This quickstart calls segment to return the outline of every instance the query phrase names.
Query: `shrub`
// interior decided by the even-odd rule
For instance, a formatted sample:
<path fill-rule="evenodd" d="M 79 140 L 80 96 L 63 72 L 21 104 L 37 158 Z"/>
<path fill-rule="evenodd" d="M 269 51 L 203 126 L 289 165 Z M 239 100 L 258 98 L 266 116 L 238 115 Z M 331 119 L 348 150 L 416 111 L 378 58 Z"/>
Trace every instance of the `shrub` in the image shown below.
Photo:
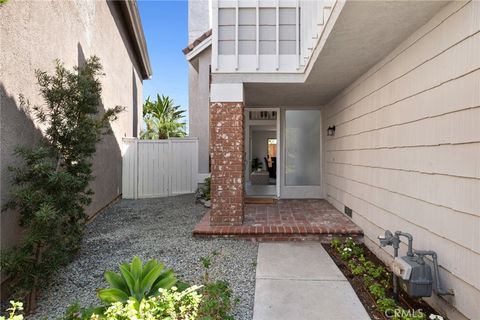
<path fill-rule="evenodd" d="M 206 201 L 211 199 L 211 179 L 212 178 L 208 177 L 204 179 L 204 184 L 205 184 L 203 192 Z"/>
<path fill-rule="evenodd" d="M 61 265 L 69 261 L 79 247 L 86 219 L 84 208 L 90 203 L 93 192 L 89 187 L 92 180 L 92 160 L 96 147 L 102 136 L 110 132 L 109 124 L 124 109 L 118 106 L 99 115 L 102 89 L 100 79 L 102 67 L 97 57 L 90 57 L 83 67 L 68 71 L 58 60 L 54 75 L 36 69 L 36 75 L 44 105 L 40 106 L 36 105 L 31 108 L 33 117 L 44 130 L 42 143 L 32 149 L 18 148 L 17 153 L 23 160 L 23 165 L 11 168 L 14 177 L 12 191 L 5 208 L 16 210 L 20 213 L 20 223 L 24 231 L 23 240 L 18 247 L 8 251 L 2 251 L 0 266 L 1 270 L 10 276 L 14 296 L 23 297 L 46 284 L 50 276 Z M 30 108 L 30 103 L 21 96 L 21 104 L 26 110 Z M 30 294 L 30 299 L 27 303 L 27 309 L 33 301 L 35 294 Z"/>
<path fill-rule="evenodd" d="M 207 201 L 211 200 L 211 179 L 212 178 L 208 177 L 204 179 L 204 181 L 203 186 L 201 186 L 197 189 L 196 194 L 196 199 L 203 199 Z"/>
<path fill-rule="evenodd" d="M 0 316 L 0 320 L 22 320 L 24 319 L 23 315 L 21 315 L 17 314 L 17 311 L 23 311 L 23 303 L 15 301 L 13 301 L 13 300 L 9 302 L 11 306 L 11 307 L 7 309 L 8 313 L 8 318 L 7 318 L 4 316 Z"/>
<path fill-rule="evenodd" d="M 210 282 L 204 285 L 202 292 L 203 298 L 199 310 L 199 319 L 206 320 L 233 320 L 233 318 L 230 314 L 236 301 L 232 299 L 232 291 L 227 281 L 220 281 Z"/>
<path fill-rule="evenodd" d="M 103 317 L 99 317 L 99 319 L 112 320 L 121 320 L 140 319 L 144 320 L 157 319 L 188 320 L 196 319 L 198 307 L 201 300 L 201 295 L 197 293 L 198 287 L 195 286 L 181 292 L 177 291 L 177 287 L 173 287 L 169 290 L 159 289 L 159 295 L 146 298 L 139 302 L 135 299 L 129 299 L 126 303 L 116 302 L 105 310 Z"/>
<path fill-rule="evenodd" d="M 64 320 L 88 320 L 94 318 L 99 316 L 97 315 L 103 315 L 105 308 L 104 306 L 100 307 L 81 307 L 78 303 L 74 303 L 68 307 L 64 315 L 61 319 Z"/>
<path fill-rule="evenodd" d="M 204 320 L 230 320 L 234 318 L 230 314 L 234 306 L 239 301 L 233 299 L 232 291 L 228 282 L 220 280 L 214 281 L 210 281 L 209 271 L 216 258 L 221 254 L 214 250 L 210 256 L 200 258 L 201 263 L 204 268 L 203 283 L 204 284 L 201 292 L 203 297 L 199 307 L 199 319 Z"/>
<path fill-rule="evenodd" d="M 348 263 L 348 265 L 353 275 L 358 276 L 358 275 L 362 275 L 365 273 L 365 269 L 362 264 L 357 263 L 353 260 L 350 260 Z"/>
<path fill-rule="evenodd" d="M 339 239 L 335 238 L 331 240 L 331 244 L 330 244 L 332 248 L 336 250 L 336 251 L 340 253 L 341 251 L 341 241 Z"/>
<path fill-rule="evenodd" d="M 129 320 L 133 319 L 142 320 L 162 319 L 177 320 L 192 320 L 197 319 L 197 313 L 199 304 L 201 300 L 201 296 L 197 291 L 201 288 L 197 286 L 193 286 L 185 290 L 179 292 L 175 286 L 170 289 L 159 289 L 158 295 L 149 296 L 139 301 L 133 297 L 123 302 L 115 302 L 106 307 L 94 308 L 82 308 L 77 305 L 71 306 L 67 311 L 63 320 Z"/>
<path fill-rule="evenodd" d="M 373 285 L 369 286 L 369 289 L 371 293 L 376 299 L 380 299 L 385 297 L 385 290 L 380 284 L 376 283 L 377 284 L 371 284 Z"/>
<path fill-rule="evenodd" d="M 341 259 L 344 260 L 348 260 L 353 257 L 353 253 L 351 248 L 349 247 L 343 247 L 343 249 L 341 251 Z"/>
<path fill-rule="evenodd" d="M 112 288 L 99 290 L 98 295 L 105 305 L 98 307 L 92 307 L 84 308 L 76 304 L 71 305 L 66 312 L 63 320 L 125 320 L 129 319 L 146 320 L 160 319 L 169 320 L 233 320 L 231 312 L 237 300 L 233 299 L 232 291 L 228 282 L 219 280 L 213 281 L 209 280 L 208 272 L 220 252 L 214 251 L 209 256 L 201 258 L 201 263 L 205 270 L 202 279 L 204 286 L 189 286 L 184 283 L 177 281 L 175 277 L 167 271 L 162 273 L 163 265 L 159 264 L 154 260 L 150 260 L 143 267 L 140 258 L 135 257 L 130 264 L 121 264 L 119 274 L 110 271 L 105 273 L 105 277 Z M 176 286 L 171 286 L 172 280 L 176 281 Z M 162 284 L 159 289 L 158 284 Z"/>
<path fill-rule="evenodd" d="M 99 289 L 97 293 L 100 300 L 106 303 L 125 302 L 132 299 L 140 302 L 147 297 L 159 294 L 159 289 L 170 289 L 177 281 L 172 269 L 164 271 L 164 265 L 159 263 L 155 260 L 150 260 L 143 266 L 141 260 L 135 256 L 130 264 L 124 262 L 120 266 L 120 273 L 108 271 L 104 274 L 106 281 L 110 284 L 111 288 L 103 289 Z"/>
<path fill-rule="evenodd" d="M 380 312 L 384 313 L 388 310 L 394 310 L 396 307 L 397 306 L 394 299 L 384 297 L 377 300 L 377 308 Z"/>

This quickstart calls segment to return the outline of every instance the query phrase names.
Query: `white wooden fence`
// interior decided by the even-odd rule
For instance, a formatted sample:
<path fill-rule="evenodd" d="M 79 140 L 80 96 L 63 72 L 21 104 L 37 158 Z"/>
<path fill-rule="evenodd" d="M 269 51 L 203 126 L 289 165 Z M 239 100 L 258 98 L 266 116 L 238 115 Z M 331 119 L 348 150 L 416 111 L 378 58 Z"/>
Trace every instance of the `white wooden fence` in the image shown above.
<path fill-rule="evenodd" d="M 123 138 L 122 187 L 123 198 L 130 199 L 159 197 L 190 193 L 196 192 L 197 184 L 198 162 L 198 138 L 180 138 L 164 140 L 141 140 L 134 138 Z"/>

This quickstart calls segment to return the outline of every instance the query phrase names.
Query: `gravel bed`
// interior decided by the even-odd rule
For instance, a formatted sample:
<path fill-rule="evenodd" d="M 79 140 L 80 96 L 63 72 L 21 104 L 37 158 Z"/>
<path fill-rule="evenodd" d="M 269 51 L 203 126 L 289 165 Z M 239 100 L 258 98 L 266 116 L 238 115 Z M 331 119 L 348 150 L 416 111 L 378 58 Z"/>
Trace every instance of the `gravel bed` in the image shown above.
<path fill-rule="evenodd" d="M 135 254 L 144 261 L 154 258 L 175 270 L 179 278 L 190 283 L 199 283 L 203 272 L 199 259 L 216 251 L 220 252 L 212 267 L 210 278 L 229 280 L 235 297 L 240 300 L 234 311 L 235 320 L 252 319 L 255 281 L 255 268 L 258 244 L 253 242 L 224 239 L 205 239 L 193 238 L 191 233 L 195 225 L 205 213 L 205 207 L 195 203 L 193 195 L 184 195 L 168 198 L 133 200 L 122 200 L 107 209 L 88 225 L 79 255 L 67 266 L 58 271 L 49 287 L 40 293 L 36 313 L 27 319 L 56 319 L 62 315 L 69 304 L 76 301 L 85 306 L 98 304 L 95 289 L 107 286 L 102 273 L 107 270 L 118 271 L 118 266 L 121 262 L 130 261 Z"/>

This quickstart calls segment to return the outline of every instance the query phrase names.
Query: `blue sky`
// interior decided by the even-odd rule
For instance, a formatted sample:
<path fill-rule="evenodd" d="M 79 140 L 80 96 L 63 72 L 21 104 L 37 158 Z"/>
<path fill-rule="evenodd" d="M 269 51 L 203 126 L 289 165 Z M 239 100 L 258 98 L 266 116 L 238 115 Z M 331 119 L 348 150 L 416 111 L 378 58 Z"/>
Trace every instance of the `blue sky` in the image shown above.
<path fill-rule="evenodd" d="M 139 0 L 138 4 L 148 48 L 149 56 L 153 71 L 152 80 L 144 80 L 143 92 L 144 100 L 149 96 L 155 97 L 157 93 L 167 95 L 173 98 L 177 105 L 181 105 L 183 109 L 188 109 L 188 70 L 186 60 L 181 50 L 188 45 L 188 4 L 186 0 L 166 1 L 168 0 Z"/>

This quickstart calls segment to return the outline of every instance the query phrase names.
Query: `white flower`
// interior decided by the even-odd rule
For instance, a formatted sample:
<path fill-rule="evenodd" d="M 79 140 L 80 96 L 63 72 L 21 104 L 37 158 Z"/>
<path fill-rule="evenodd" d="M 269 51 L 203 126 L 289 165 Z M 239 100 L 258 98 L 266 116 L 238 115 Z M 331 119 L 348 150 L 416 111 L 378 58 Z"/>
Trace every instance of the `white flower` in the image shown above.
<path fill-rule="evenodd" d="M 434 320 L 444 320 L 442 316 L 433 314 L 430 314 L 429 319 Z"/>

